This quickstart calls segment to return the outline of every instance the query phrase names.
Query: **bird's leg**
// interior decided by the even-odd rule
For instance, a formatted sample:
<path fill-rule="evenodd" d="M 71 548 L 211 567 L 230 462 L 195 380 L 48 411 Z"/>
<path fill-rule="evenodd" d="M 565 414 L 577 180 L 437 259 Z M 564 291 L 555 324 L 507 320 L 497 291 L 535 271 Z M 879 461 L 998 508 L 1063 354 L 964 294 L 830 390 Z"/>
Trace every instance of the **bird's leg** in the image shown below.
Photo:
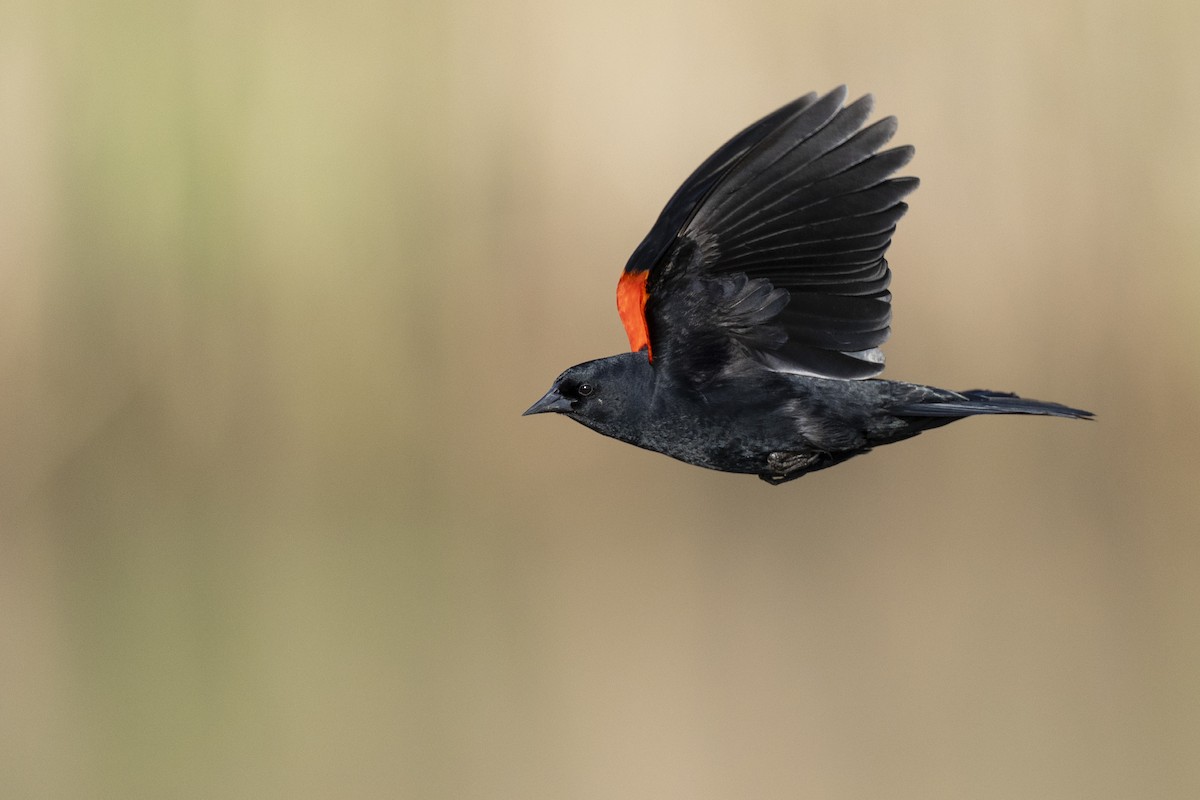
<path fill-rule="evenodd" d="M 760 473 L 759 478 L 773 485 L 778 485 L 800 477 L 808 472 L 819 462 L 828 457 L 823 453 L 772 452 L 767 457 L 768 472 Z"/>

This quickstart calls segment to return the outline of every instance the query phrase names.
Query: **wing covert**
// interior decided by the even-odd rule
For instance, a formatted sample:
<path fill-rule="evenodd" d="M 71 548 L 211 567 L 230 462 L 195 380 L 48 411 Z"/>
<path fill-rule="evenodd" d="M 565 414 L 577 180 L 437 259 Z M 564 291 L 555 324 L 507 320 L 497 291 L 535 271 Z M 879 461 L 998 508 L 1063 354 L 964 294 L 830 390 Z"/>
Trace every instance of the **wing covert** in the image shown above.
<path fill-rule="evenodd" d="M 898 221 L 908 208 L 902 199 L 917 186 L 917 179 L 890 177 L 913 157 L 911 146 L 880 150 L 895 134 L 896 119 L 889 117 L 864 127 L 873 105 L 869 95 L 846 105 L 844 86 L 824 96 L 806 95 L 749 126 L 705 161 L 674 194 L 652 229 L 630 258 L 622 285 L 648 271 L 639 298 L 640 323 L 656 363 L 700 382 L 736 365 L 737 359 L 748 358 L 773 369 L 846 379 L 870 378 L 883 370 L 880 347 L 890 333 L 890 270 L 884 256 Z M 633 345 L 635 326 L 621 309 Z"/>

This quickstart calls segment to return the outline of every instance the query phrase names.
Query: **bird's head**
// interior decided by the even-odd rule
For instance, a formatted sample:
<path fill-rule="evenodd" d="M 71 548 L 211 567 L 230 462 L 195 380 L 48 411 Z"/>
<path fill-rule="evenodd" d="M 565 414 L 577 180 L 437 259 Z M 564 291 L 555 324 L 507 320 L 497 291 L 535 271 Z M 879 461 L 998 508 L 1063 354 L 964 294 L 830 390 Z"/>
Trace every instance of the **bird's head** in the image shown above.
<path fill-rule="evenodd" d="M 552 412 L 564 414 L 589 427 L 611 435 L 613 430 L 635 421 L 648 406 L 652 393 L 653 371 L 645 352 L 627 353 L 587 362 L 571 367 L 558 377 L 549 391 L 526 411 L 524 415 Z"/>

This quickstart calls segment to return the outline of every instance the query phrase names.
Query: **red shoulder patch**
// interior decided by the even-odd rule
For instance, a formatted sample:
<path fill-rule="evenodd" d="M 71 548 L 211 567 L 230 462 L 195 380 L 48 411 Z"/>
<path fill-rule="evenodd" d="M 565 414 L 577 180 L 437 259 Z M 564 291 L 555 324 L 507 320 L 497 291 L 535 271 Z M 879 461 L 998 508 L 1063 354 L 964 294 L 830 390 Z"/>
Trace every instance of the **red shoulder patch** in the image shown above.
<path fill-rule="evenodd" d="M 649 269 L 638 272 L 624 272 L 618 282 L 617 295 L 618 312 L 627 333 L 631 348 L 635 352 L 646 349 L 648 357 L 652 359 L 649 339 L 648 326 L 645 315 L 645 307 L 648 295 L 646 286 L 649 273 Z"/>

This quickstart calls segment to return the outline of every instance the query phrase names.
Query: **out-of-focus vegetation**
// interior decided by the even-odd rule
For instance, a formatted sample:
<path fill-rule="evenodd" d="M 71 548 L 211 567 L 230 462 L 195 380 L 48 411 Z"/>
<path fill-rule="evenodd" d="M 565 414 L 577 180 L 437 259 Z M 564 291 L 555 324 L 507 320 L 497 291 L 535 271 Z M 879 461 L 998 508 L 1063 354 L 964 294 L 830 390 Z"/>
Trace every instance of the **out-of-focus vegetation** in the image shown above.
<path fill-rule="evenodd" d="M 1200 795 L 1200 427 L 1200 146 L 1200 7 L 1195 3 L 627 3 L 17 2 L 0 6 L 0 797 L 75 798 L 1182 798 Z M 952 387 L 1012 390 L 1097 411 L 1095 424 L 1036 419 L 971 420 L 774 490 L 751 478 L 711 474 L 606 440 L 560 419 L 518 417 L 563 367 L 625 346 L 611 298 L 620 267 L 677 183 L 728 134 L 797 94 L 846 82 L 898 117 L 923 182 L 892 250 L 896 314 L 887 375 Z"/>

